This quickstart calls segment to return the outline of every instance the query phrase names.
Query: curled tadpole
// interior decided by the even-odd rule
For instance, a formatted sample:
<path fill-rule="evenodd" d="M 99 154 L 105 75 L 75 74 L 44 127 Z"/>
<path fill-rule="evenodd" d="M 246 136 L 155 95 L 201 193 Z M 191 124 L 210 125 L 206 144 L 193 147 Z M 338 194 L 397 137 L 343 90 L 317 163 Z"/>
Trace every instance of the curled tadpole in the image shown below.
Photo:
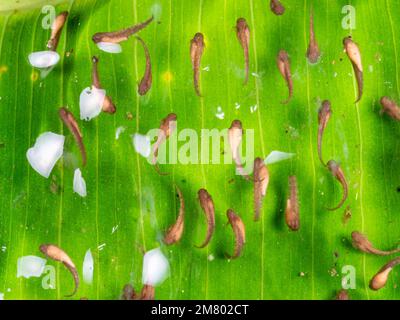
<path fill-rule="evenodd" d="M 285 9 L 281 2 L 278 0 L 271 0 L 270 3 L 270 7 L 272 12 L 277 15 L 283 15 L 285 11 Z"/>
<path fill-rule="evenodd" d="M 385 264 L 371 280 L 369 285 L 372 290 L 378 290 L 384 287 L 386 284 L 389 275 L 392 270 L 396 265 L 400 264 L 400 257 L 397 257 Z"/>
<path fill-rule="evenodd" d="M 339 204 L 335 207 L 334 208 L 330 208 L 327 210 L 333 211 L 339 209 L 344 203 L 347 199 L 348 193 L 348 186 L 343 172 L 339 165 L 336 161 L 332 160 L 331 160 L 327 162 L 327 167 L 332 174 L 341 184 L 343 188 L 343 195 L 342 199 Z"/>
<path fill-rule="evenodd" d="M 244 56 L 245 64 L 245 77 L 244 84 L 246 84 L 248 80 L 249 70 L 249 50 L 250 34 L 250 30 L 246 21 L 244 18 L 239 18 L 237 21 L 236 25 L 236 29 L 237 37 L 242 47 Z"/>
<path fill-rule="evenodd" d="M 49 40 L 47 44 L 47 48 L 52 51 L 56 51 L 59 41 L 61 33 L 67 19 L 69 13 L 67 11 L 63 11 L 65 12 L 60 13 L 55 19 L 51 27 L 51 35 Z"/>
<path fill-rule="evenodd" d="M 375 248 L 365 235 L 357 231 L 353 231 L 351 235 L 352 237 L 352 241 L 353 247 L 365 253 L 368 253 L 376 255 L 384 256 L 389 255 L 400 252 L 400 249 L 396 249 L 388 251 L 386 251 L 380 250 Z"/>
<path fill-rule="evenodd" d="M 318 129 L 318 155 L 320 160 L 323 165 L 325 165 L 325 162 L 323 161 L 322 152 L 322 146 L 323 134 L 332 113 L 331 109 L 331 105 L 330 101 L 326 100 L 324 101 L 323 101 L 321 106 L 318 112 L 318 122 L 319 126 Z"/>
<path fill-rule="evenodd" d="M 290 193 L 287 202 L 285 214 L 285 218 L 287 226 L 293 231 L 297 231 L 300 227 L 299 205 L 298 196 L 297 180 L 295 176 L 290 176 L 289 179 L 289 185 Z"/>
<path fill-rule="evenodd" d="M 97 44 L 98 43 L 102 42 L 111 43 L 119 43 L 128 39 L 129 37 L 143 29 L 153 21 L 154 17 L 152 16 L 147 20 L 143 22 L 128 28 L 119 31 L 111 32 L 102 32 L 94 34 L 92 38 L 93 42 Z"/>
<path fill-rule="evenodd" d="M 169 137 L 176 128 L 176 122 L 177 118 L 176 114 L 172 113 L 169 113 L 166 118 L 162 119 L 159 130 L 159 133 L 156 141 L 153 147 L 153 156 L 152 163 L 155 167 L 156 171 L 161 175 L 166 175 L 165 173 L 161 173 L 158 166 L 157 160 L 159 147 L 165 140 L 169 138 Z"/>
<path fill-rule="evenodd" d="M 210 194 L 204 189 L 200 189 L 198 192 L 198 196 L 200 203 L 205 215 L 206 215 L 207 225 L 207 231 L 206 238 L 203 243 L 199 246 L 195 246 L 198 248 L 203 248 L 207 246 L 212 237 L 215 227 L 215 212 L 214 203 L 212 198 Z"/>
<path fill-rule="evenodd" d="M 386 113 L 392 118 L 398 121 L 400 121 L 400 108 L 396 102 L 385 96 L 380 99 L 380 102 L 382 106 L 381 113 Z"/>
<path fill-rule="evenodd" d="M 41 252 L 49 258 L 56 261 L 61 262 L 62 262 L 71 273 L 74 279 L 75 285 L 74 291 L 70 295 L 66 295 L 66 297 L 70 297 L 74 295 L 77 291 L 79 286 L 79 276 L 76 268 L 73 262 L 69 256 L 60 248 L 55 245 L 51 244 L 42 244 L 39 248 Z"/>
<path fill-rule="evenodd" d="M 264 162 L 261 158 L 256 158 L 254 161 L 254 205 L 255 214 L 254 215 L 254 220 L 257 221 L 259 220 L 262 203 L 263 199 L 266 195 L 267 189 L 269 182 L 269 172 Z"/>
<path fill-rule="evenodd" d="M 309 44 L 306 55 L 309 62 L 313 64 L 318 62 L 320 56 L 320 52 L 317 41 L 316 41 L 314 29 L 314 19 L 313 10 L 311 10 L 310 17 L 310 27 L 309 25 L 310 31 L 309 30 L 310 36 L 309 34 L 310 38 Z"/>
<path fill-rule="evenodd" d="M 245 240 L 245 227 L 243 222 L 241 218 L 231 209 L 230 208 L 227 212 L 227 214 L 228 220 L 233 230 L 235 237 L 235 246 L 233 255 L 225 254 L 228 259 L 233 259 L 238 258 L 241 254 Z"/>
<path fill-rule="evenodd" d="M 337 293 L 336 298 L 336 300 L 350 300 L 348 293 L 348 291 L 344 289 L 342 289 Z"/>
<path fill-rule="evenodd" d="M 194 87 L 195 91 L 198 96 L 201 96 L 199 85 L 200 71 L 201 60 L 203 52 L 205 45 L 204 41 L 204 37 L 202 33 L 196 33 L 193 39 L 191 40 L 190 45 L 190 53 L 193 71 Z"/>
<path fill-rule="evenodd" d="M 358 88 L 358 96 L 356 101 L 354 102 L 356 103 L 360 101 L 363 93 L 363 70 L 360 51 L 358 47 L 355 42 L 352 41 L 351 37 L 347 37 L 343 39 L 344 48 L 353 66 L 354 72 L 356 77 Z"/>
<path fill-rule="evenodd" d="M 232 157 L 235 163 L 237 170 L 242 177 L 243 175 L 247 181 L 250 177 L 244 172 L 244 169 L 241 162 L 239 151 L 239 147 L 241 143 L 243 133 L 242 124 L 240 120 L 234 120 L 231 125 L 228 131 L 228 138 L 232 154 Z"/>
<path fill-rule="evenodd" d="M 184 218 L 185 212 L 184 199 L 181 190 L 176 185 L 177 192 L 179 197 L 180 205 L 179 213 L 175 223 L 169 228 L 165 236 L 164 237 L 164 243 L 168 245 L 171 245 L 177 242 L 181 239 L 183 233 L 184 227 Z"/>
<path fill-rule="evenodd" d="M 146 62 L 146 66 L 144 75 L 139 84 L 138 89 L 138 93 L 141 95 L 145 95 L 150 89 L 152 85 L 152 72 L 150 56 L 148 48 L 144 42 L 140 37 L 136 37 L 138 41 L 142 44 L 145 54 Z"/>
<path fill-rule="evenodd" d="M 59 115 L 61 119 L 68 128 L 73 135 L 78 146 L 79 147 L 82 159 L 82 165 L 85 166 L 87 161 L 86 152 L 85 147 L 82 140 L 83 136 L 80 130 L 77 122 L 73 114 L 64 107 L 63 107 L 59 109 Z"/>
<path fill-rule="evenodd" d="M 155 287 L 151 286 L 152 285 L 145 284 L 142 288 L 141 293 L 140 300 L 154 300 L 155 296 Z"/>
<path fill-rule="evenodd" d="M 123 289 L 122 295 L 121 296 L 121 300 L 137 300 L 138 298 L 138 296 L 133 287 L 131 284 L 126 284 Z"/>
<path fill-rule="evenodd" d="M 289 102 L 292 97 L 293 93 L 293 83 L 291 75 L 289 58 L 287 52 L 283 50 L 280 50 L 277 57 L 277 65 L 280 72 L 282 76 L 285 80 L 287 84 L 289 93 L 288 99 L 287 100 L 282 102 L 283 104 L 287 104 Z"/>
<path fill-rule="evenodd" d="M 121 300 L 154 300 L 155 296 L 155 287 L 146 284 L 143 286 L 140 294 L 137 293 L 131 284 L 128 284 L 124 286 L 123 291 L 121 296 Z"/>
<path fill-rule="evenodd" d="M 97 89 L 102 89 L 99 78 L 98 71 L 98 61 L 99 61 L 98 57 L 94 56 L 92 58 L 92 86 L 93 86 Z M 109 96 L 105 96 L 102 107 L 102 111 L 108 113 L 112 114 L 116 112 L 116 108 L 114 104 Z"/>

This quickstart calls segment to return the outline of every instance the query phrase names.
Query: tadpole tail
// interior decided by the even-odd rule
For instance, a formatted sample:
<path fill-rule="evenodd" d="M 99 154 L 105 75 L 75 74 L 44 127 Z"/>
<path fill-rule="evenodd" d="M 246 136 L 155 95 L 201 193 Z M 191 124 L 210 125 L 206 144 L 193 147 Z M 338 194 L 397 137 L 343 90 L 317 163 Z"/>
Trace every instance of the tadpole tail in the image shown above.
<path fill-rule="evenodd" d="M 134 34 L 138 32 L 146 27 L 154 20 L 154 16 L 152 15 L 150 18 L 142 23 L 140 23 L 125 30 L 125 33 L 126 37 L 129 37 Z"/>
<path fill-rule="evenodd" d="M 319 159 L 323 166 L 326 166 L 326 164 L 323 159 L 322 152 L 322 140 L 323 132 L 320 131 L 323 129 L 319 128 L 318 131 L 319 129 L 318 138 L 318 155 Z"/>
<path fill-rule="evenodd" d="M 334 211 L 340 209 L 343 205 L 347 199 L 348 193 L 347 188 L 343 188 L 344 191 L 342 199 L 338 205 L 336 207 L 332 208 L 327 208 L 327 210 L 332 211 Z"/>
<path fill-rule="evenodd" d="M 254 221 L 259 221 L 260 217 L 260 214 L 262 206 L 262 196 L 255 195 L 254 202 Z"/>
<path fill-rule="evenodd" d="M 202 244 L 198 246 L 199 245 L 193 245 L 197 248 L 201 249 L 207 246 L 209 243 L 212 237 L 214 229 L 214 225 L 210 225 L 210 223 L 207 227 L 207 233 L 206 238 Z"/>
<path fill-rule="evenodd" d="M 239 173 L 239 175 L 243 177 L 246 181 L 253 181 L 254 183 L 254 178 L 253 178 L 246 173 L 245 172 L 243 166 L 242 166 L 240 158 L 239 159 L 235 159 L 236 168 Z"/>
<path fill-rule="evenodd" d="M 170 173 L 166 173 L 162 172 L 161 171 L 157 162 L 154 164 L 154 167 L 157 173 L 161 176 L 165 176 L 170 175 Z"/>
<path fill-rule="evenodd" d="M 77 143 L 78 145 L 81 153 L 82 161 L 82 166 L 85 167 L 87 162 L 87 157 L 86 150 L 83 143 L 81 139 L 77 139 L 76 137 Z"/>
<path fill-rule="evenodd" d="M 98 73 L 98 62 L 99 60 L 97 56 L 93 56 L 92 59 L 92 85 L 98 89 L 101 89 L 101 86 Z"/>
<path fill-rule="evenodd" d="M 246 85 L 248 83 L 249 75 L 249 52 L 248 47 L 244 49 L 245 66 L 245 79 L 243 85 Z"/>
<path fill-rule="evenodd" d="M 355 64 L 353 63 L 352 62 L 354 71 L 356 77 L 358 89 L 358 96 L 356 101 L 354 102 L 357 103 L 361 100 L 363 93 L 363 72 L 359 70 Z"/>
<path fill-rule="evenodd" d="M 286 80 L 287 82 L 287 83 L 289 94 L 287 99 L 281 102 L 283 104 L 288 104 L 292 98 L 293 96 L 293 86 L 292 81 L 290 78 Z"/>
<path fill-rule="evenodd" d="M 200 91 L 199 85 L 199 81 L 200 73 L 199 68 L 195 68 L 194 71 L 194 88 L 197 95 L 197 96 L 202 97 L 202 95 Z"/>
<path fill-rule="evenodd" d="M 75 285 L 74 290 L 71 294 L 67 295 L 64 296 L 66 297 L 71 297 L 75 295 L 78 289 L 79 285 L 79 276 L 77 271 L 76 268 L 64 262 L 63 263 L 65 266 L 71 273 L 74 279 L 74 283 Z"/>

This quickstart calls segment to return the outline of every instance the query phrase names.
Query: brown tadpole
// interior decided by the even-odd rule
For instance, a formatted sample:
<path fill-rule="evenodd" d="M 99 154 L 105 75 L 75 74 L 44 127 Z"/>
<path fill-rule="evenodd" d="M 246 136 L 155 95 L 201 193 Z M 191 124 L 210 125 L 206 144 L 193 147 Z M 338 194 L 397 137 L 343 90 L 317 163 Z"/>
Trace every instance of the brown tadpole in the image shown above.
<path fill-rule="evenodd" d="M 289 191 L 290 189 L 289 196 L 287 202 L 285 214 L 285 218 L 287 226 L 293 231 L 298 231 L 300 227 L 299 205 L 298 194 L 297 180 L 295 176 L 290 176 L 289 179 Z"/>
<path fill-rule="evenodd" d="M 51 35 L 49 40 L 47 44 L 47 48 L 52 51 L 56 51 L 58 46 L 59 40 L 64 26 L 69 14 L 68 11 L 64 11 L 59 14 L 55 19 L 52 24 L 51 29 Z"/>
<path fill-rule="evenodd" d="M 73 262 L 69 256 L 62 249 L 57 246 L 53 244 L 42 244 L 39 248 L 41 252 L 49 258 L 56 261 L 63 263 L 65 266 L 71 273 L 74 279 L 75 286 L 74 290 L 71 295 L 66 295 L 66 297 L 71 297 L 77 292 L 79 285 L 79 276 L 76 268 Z"/>
<path fill-rule="evenodd" d="M 237 37 L 243 50 L 245 65 L 245 76 L 244 85 L 247 84 L 249 75 L 249 52 L 250 34 L 250 30 L 248 25 L 245 19 L 243 18 L 238 18 L 236 24 L 236 29 Z"/>
<path fill-rule="evenodd" d="M 233 255 L 225 254 L 225 256 L 229 259 L 234 259 L 238 258 L 241 254 L 245 243 L 245 226 L 242 220 L 232 209 L 228 209 L 226 214 L 227 214 L 228 221 L 230 224 L 234 233 L 235 239 L 235 244 L 234 251 Z"/>
<path fill-rule="evenodd" d="M 352 239 L 352 243 L 353 247 L 365 253 L 368 253 L 376 255 L 384 256 L 389 255 L 400 252 L 400 249 L 395 249 L 387 251 L 376 249 L 368 239 L 367 236 L 357 231 L 353 231 L 351 235 Z"/>
<path fill-rule="evenodd" d="M 150 54 L 147 46 L 143 40 L 139 37 L 137 35 L 136 39 L 140 42 L 143 47 L 145 54 L 146 63 L 145 72 L 138 86 L 138 91 L 139 95 L 145 95 L 150 89 L 152 85 L 152 72 Z"/>
<path fill-rule="evenodd" d="M 104 42 L 111 43 L 119 43 L 123 41 L 128 40 L 129 37 L 138 32 L 146 27 L 153 21 L 154 17 L 152 15 L 150 18 L 143 22 L 130 27 L 119 31 L 109 32 L 100 32 L 93 35 L 92 39 L 94 43 Z"/>
<path fill-rule="evenodd" d="M 328 210 L 333 211 L 334 211 L 342 207 L 342 206 L 347 199 L 348 193 L 348 187 L 346 179 L 344 175 L 343 171 L 340 166 L 336 161 L 332 160 L 331 160 L 327 162 L 327 167 L 334 177 L 341 183 L 343 190 L 343 195 L 342 199 L 338 205 L 336 207 L 332 208 L 328 208 Z"/>
<path fill-rule="evenodd" d="M 230 146 L 230 147 L 232 154 L 232 158 L 235 162 L 236 168 L 240 175 L 244 177 L 247 181 L 250 179 L 249 175 L 245 173 L 242 164 L 239 151 L 239 147 L 241 143 L 243 134 L 243 130 L 241 121 L 239 120 L 233 120 L 229 129 L 228 130 L 228 139 Z"/>
<path fill-rule="evenodd" d="M 309 30 L 309 38 L 310 36 L 309 44 L 306 55 L 309 62 L 313 64 L 317 63 L 319 59 L 320 55 L 320 51 L 315 37 L 314 24 L 314 16 L 313 11 L 312 9 L 310 15 Z"/>
<path fill-rule="evenodd" d="M 151 286 L 152 285 L 145 284 L 142 288 L 141 293 L 140 300 L 154 300 L 155 298 L 155 287 Z"/>
<path fill-rule="evenodd" d="M 193 39 L 191 40 L 190 45 L 190 53 L 193 71 L 194 87 L 196 94 L 200 97 L 202 96 L 200 90 L 199 86 L 200 70 L 201 60 L 203 52 L 205 45 L 204 41 L 204 37 L 202 33 L 196 33 Z"/>
<path fill-rule="evenodd" d="M 363 70 L 360 51 L 357 45 L 351 38 L 352 37 L 347 37 L 343 39 L 343 43 L 345 51 L 347 54 L 352 64 L 354 72 L 356 77 L 358 88 L 358 96 L 355 102 L 356 103 L 360 101 L 362 97 L 363 91 Z"/>
<path fill-rule="evenodd" d="M 195 246 L 198 248 L 203 248 L 207 246 L 211 239 L 215 228 L 215 212 L 214 203 L 212 198 L 208 191 L 204 189 L 200 189 L 198 192 L 198 198 L 201 206 L 206 217 L 207 223 L 207 230 L 206 237 L 204 241 L 200 246 Z"/>
<path fill-rule="evenodd" d="M 380 102 L 382 106 L 380 113 L 386 113 L 392 118 L 395 120 L 400 121 L 400 108 L 396 102 L 388 97 L 385 96 L 380 99 Z"/>
<path fill-rule="evenodd" d="M 378 290 L 384 287 L 385 286 L 388 279 L 388 277 L 393 268 L 399 264 L 400 264 L 400 257 L 398 257 L 391 260 L 382 267 L 374 276 L 371 280 L 369 285 L 371 290 Z"/>
<path fill-rule="evenodd" d="M 121 300 L 137 300 L 138 298 L 138 296 L 133 287 L 131 284 L 126 284 L 123 289 L 122 295 L 121 296 Z"/>
<path fill-rule="evenodd" d="M 173 113 L 169 113 L 165 118 L 161 120 L 161 122 L 157 139 L 153 147 L 153 156 L 152 163 L 154 166 L 157 172 L 161 175 L 166 175 L 169 173 L 161 173 L 159 169 L 157 161 L 158 153 L 159 148 L 162 143 L 167 140 L 172 133 L 176 128 L 177 115 Z"/>
<path fill-rule="evenodd" d="M 331 104 L 329 100 L 324 100 L 318 112 L 318 155 L 321 163 L 325 166 L 325 163 L 322 156 L 322 144 L 324 131 L 331 116 L 332 112 L 331 108 Z"/>
<path fill-rule="evenodd" d="M 277 15 L 283 15 L 285 11 L 285 9 L 281 2 L 278 0 L 271 0 L 270 3 L 270 7 L 272 12 Z"/>
<path fill-rule="evenodd" d="M 77 122 L 73 114 L 64 107 L 59 108 L 59 115 L 64 124 L 65 124 L 73 135 L 78 146 L 79 147 L 82 159 L 82 165 L 85 166 L 87 161 L 87 159 L 85 147 L 83 141 L 83 136 L 80 130 Z"/>
<path fill-rule="evenodd" d="M 102 89 L 99 78 L 98 69 L 98 64 L 99 60 L 97 56 L 93 56 L 92 59 L 92 86 L 93 86 L 97 89 Z M 103 102 L 102 111 L 110 114 L 114 114 L 116 111 L 116 107 L 110 97 L 106 95 Z"/>
<path fill-rule="evenodd" d="M 254 217 L 254 221 L 258 221 L 260 217 L 260 213 L 262 206 L 263 199 L 266 194 L 269 182 L 269 172 L 263 160 L 259 157 L 254 160 L 254 170 L 253 168 L 254 176 L 254 212 L 255 210 Z"/>
<path fill-rule="evenodd" d="M 184 229 L 184 222 L 185 208 L 183 195 L 181 191 L 177 185 L 176 188 L 179 197 L 180 205 L 179 213 L 175 223 L 171 226 L 169 228 L 163 240 L 165 244 L 170 245 L 177 243 L 181 239 Z"/>
<path fill-rule="evenodd" d="M 286 51 L 284 50 L 280 50 L 277 57 L 277 65 L 280 72 L 282 76 L 285 80 L 287 84 L 289 93 L 287 100 L 282 102 L 282 104 L 286 104 L 289 102 L 292 97 L 293 93 L 293 83 L 290 68 L 290 64 L 288 55 Z"/>
<path fill-rule="evenodd" d="M 341 289 L 337 294 L 335 299 L 338 300 L 350 300 L 348 293 L 348 291 L 344 289 Z"/>

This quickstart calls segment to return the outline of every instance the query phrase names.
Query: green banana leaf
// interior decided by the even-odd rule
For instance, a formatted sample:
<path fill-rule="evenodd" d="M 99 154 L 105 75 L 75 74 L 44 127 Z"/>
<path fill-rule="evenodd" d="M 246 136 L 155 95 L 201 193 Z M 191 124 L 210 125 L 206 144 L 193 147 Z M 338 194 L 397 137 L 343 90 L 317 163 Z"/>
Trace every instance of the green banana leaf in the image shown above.
<path fill-rule="evenodd" d="M 369 289 L 369 280 L 389 258 L 363 254 L 351 247 L 352 230 L 363 231 L 377 248 L 394 248 L 400 240 L 400 205 L 399 126 L 394 120 L 380 114 L 379 98 L 386 95 L 398 100 L 400 96 L 399 64 L 400 4 L 397 0 L 325 0 L 281 0 L 287 9 L 282 16 L 273 15 L 266 0 L 108 0 L 77 0 L 69 2 L 2 0 L 0 6 L 0 291 L 6 299 L 61 299 L 73 289 L 72 277 L 62 264 L 50 260 L 46 263 L 56 268 L 55 287 L 43 289 L 43 278 L 17 278 L 17 259 L 28 254 L 43 257 L 38 247 L 44 243 L 55 243 L 69 254 L 81 274 L 85 252 L 90 248 L 94 258 L 94 279 L 91 285 L 82 282 L 75 298 L 118 299 L 125 284 L 132 283 L 136 290 L 141 290 L 143 252 L 160 246 L 170 263 L 170 275 L 156 290 L 156 299 L 332 299 L 339 290 L 347 265 L 355 268 L 355 287 L 349 290 L 351 299 L 399 299 L 398 270 L 394 269 L 385 288 L 376 292 Z M 199 133 L 202 128 L 224 130 L 235 119 L 240 119 L 245 129 L 254 129 L 255 155 L 264 158 L 273 150 L 295 153 L 295 158 L 269 166 L 270 182 L 260 221 L 253 222 L 253 184 L 236 175 L 234 164 L 164 164 L 160 169 L 171 174 L 163 177 L 132 147 L 132 135 L 158 128 L 161 120 L 171 111 L 178 115 L 178 129 L 190 128 Z M 87 198 L 80 198 L 72 189 L 74 169 L 79 165 L 79 152 L 70 133 L 58 117 L 58 107 L 67 106 L 78 118 L 80 92 L 91 84 L 91 58 L 98 54 L 101 82 L 117 106 L 115 115 L 102 114 L 89 122 L 79 121 L 88 155 L 88 164 L 82 170 L 87 186 Z M 122 43 L 123 53 L 114 55 L 101 52 L 90 38 L 96 32 L 118 30 L 147 19 L 152 13 L 156 21 L 139 33 L 149 47 L 153 69 L 153 85 L 146 97 L 137 96 L 137 86 L 146 68 L 143 49 L 134 37 Z M 59 43 L 60 63 L 44 78 L 27 63 L 29 52 L 44 50 L 51 31 L 43 29 L 41 5 L 54 4 L 58 13 L 67 9 L 71 13 Z M 66 135 L 64 157 L 56 164 L 48 180 L 37 174 L 28 163 L 25 153 L 45 130 Z M 349 197 L 344 207 L 334 212 L 326 210 L 339 202 L 342 195 L 341 186 L 319 162 L 317 152 L 318 107 L 323 99 L 331 100 L 333 113 L 325 133 L 323 145 L 324 158 L 339 161 L 349 184 Z M 343 50 L 342 39 L 350 34 L 359 45 L 364 68 L 364 97 L 356 104 L 356 82 L 351 64 Z M 284 221 L 289 175 L 296 175 L 298 180 L 301 226 L 298 232 L 289 231 Z M 197 198 L 197 190 L 205 187 L 213 197 L 216 209 L 216 230 L 210 244 L 204 249 L 194 248 L 205 238 L 206 222 Z M 202 99 L 195 95 L 189 49 L 191 40 L 196 32 L 203 32 L 206 42 L 201 69 Z M 180 208 L 174 185 L 182 190 L 185 200 L 185 229 L 181 243 L 168 247 L 159 242 L 163 234 L 175 220 Z M 225 253 L 234 250 L 234 236 L 225 216 L 230 207 L 242 217 L 246 227 L 246 242 L 242 256 L 234 260 L 225 259 Z M 235 24 L 238 17 L 245 17 L 251 30 L 249 83 L 243 86 L 244 70 L 243 52 L 235 33 Z M 280 104 L 287 97 L 287 87 L 276 66 L 276 55 L 281 48 L 289 52 L 294 85 L 294 97 L 288 105 Z M 309 18 L 313 7 L 316 35 L 322 55 L 319 64 L 310 65 L 305 58 L 309 37 Z M 346 4 L 355 7 L 355 27 L 350 30 L 341 24 L 347 13 L 341 11 Z M 114 137 L 119 126 L 126 128 L 118 140 Z M 352 217 L 344 222 L 344 215 L 350 212 Z M 215 115 L 223 110 L 223 120 Z"/>

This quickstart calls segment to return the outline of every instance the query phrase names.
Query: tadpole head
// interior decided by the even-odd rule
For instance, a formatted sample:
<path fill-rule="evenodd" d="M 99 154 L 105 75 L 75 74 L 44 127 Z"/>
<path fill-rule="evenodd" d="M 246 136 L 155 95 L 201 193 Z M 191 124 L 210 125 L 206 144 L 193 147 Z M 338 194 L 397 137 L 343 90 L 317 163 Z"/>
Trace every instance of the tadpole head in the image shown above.
<path fill-rule="evenodd" d="M 42 244 L 41 246 L 40 244 L 39 250 L 44 254 L 46 254 L 48 246 L 47 244 Z"/>
<path fill-rule="evenodd" d="M 332 172 L 332 174 L 336 175 L 336 174 L 340 167 L 338 163 L 334 160 L 329 160 L 327 164 L 328 169 Z"/>
<path fill-rule="evenodd" d="M 384 287 L 385 286 L 388 279 L 388 276 L 391 270 L 391 268 L 382 271 L 376 274 L 371 280 L 369 285 L 371 289 L 376 291 Z"/>
<path fill-rule="evenodd" d="M 241 30 L 245 28 L 247 28 L 247 23 L 245 19 L 243 18 L 238 18 L 236 24 L 237 30 Z"/>
<path fill-rule="evenodd" d="M 321 105 L 320 109 L 319 110 L 319 119 L 320 121 L 326 117 L 331 115 L 332 111 L 331 108 L 331 104 L 329 100 L 324 100 Z"/>
<path fill-rule="evenodd" d="M 256 171 L 263 166 L 264 166 L 264 162 L 260 157 L 256 157 L 258 158 L 255 158 L 254 163 L 254 171 Z"/>
<path fill-rule="evenodd" d="M 94 43 L 98 43 L 101 42 L 102 38 L 101 34 L 97 33 L 92 36 L 92 40 Z"/>
<path fill-rule="evenodd" d="M 284 62 L 288 61 L 289 57 L 288 58 L 288 54 L 285 50 L 281 49 L 278 54 L 278 57 L 280 61 Z"/>
<path fill-rule="evenodd" d="M 208 196 L 208 192 L 203 188 L 201 188 L 198 192 L 198 196 L 199 200 L 206 199 Z"/>
<path fill-rule="evenodd" d="M 99 60 L 97 56 L 93 56 L 92 59 L 92 63 L 94 64 L 98 63 Z"/>
<path fill-rule="evenodd" d="M 349 44 L 353 43 L 352 37 L 350 36 L 346 37 L 343 39 L 343 44 L 345 47 L 346 48 Z"/>
<path fill-rule="evenodd" d="M 176 121 L 177 119 L 177 115 L 175 113 L 172 113 L 168 114 L 168 115 L 166 119 L 168 120 L 166 121 Z"/>
<path fill-rule="evenodd" d="M 231 125 L 230 129 L 235 128 L 242 129 L 242 122 L 239 120 L 233 120 L 231 124 Z"/>

